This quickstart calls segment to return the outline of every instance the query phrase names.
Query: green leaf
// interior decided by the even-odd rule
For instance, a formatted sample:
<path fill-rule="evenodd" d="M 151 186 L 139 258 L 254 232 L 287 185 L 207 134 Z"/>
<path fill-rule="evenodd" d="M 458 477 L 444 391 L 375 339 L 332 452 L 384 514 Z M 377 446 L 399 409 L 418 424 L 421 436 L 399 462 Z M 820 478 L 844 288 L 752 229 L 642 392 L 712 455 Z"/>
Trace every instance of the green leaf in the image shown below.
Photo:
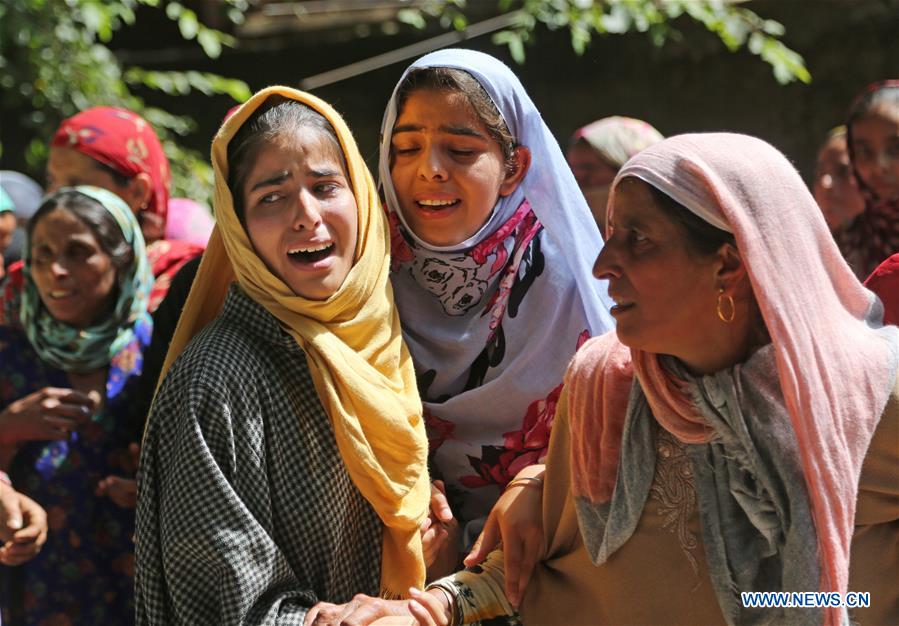
<path fill-rule="evenodd" d="M 396 17 L 399 22 L 409 25 L 420 30 L 425 28 L 426 24 L 425 20 L 420 11 L 416 9 L 405 8 L 398 11 Z"/>
<path fill-rule="evenodd" d="M 219 57 L 221 53 L 221 41 L 214 31 L 203 28 L 198 34 L 197 39 L 207 56 L 214 59 Z"/>
<path fill-rule="evenodd" d="M 601 21 L 603 31 L 615 34 L 621 34 L 627 32 L 631 25 L 631 18 L 621 5 L 614 5 L 610 12 L 603 17 Z"/>
<path fill-rule="evenodd" d="M 582 56 L 591 40 L 591 35 L 585 28 L 574 26 L 571 31 L 572 45 L 575 52 L 578 56 Z"/>
<path fill-rule="evenodd" d="M 748 42 L 748 48 L 752 54 L 759 55 L 761 54 L 763 47 L 765 43 L 765 37 L 762 33 L 758 32 L 753 32 L 750 36 Z"/>
<path fill-rule="evenodd" d="M 181 4 L 175 2 L 171 2 L 166 5 L 166 13 L 167 17 L 171 20 L 177 20 L 180 16 L 184 8 Z"/>
<path fill-rule="evenodd" d="M 504 30 L 498 32 L 493 35 L 492 40 L 494 44 L 507 46 L 514 61 L 519 64 L 523 64 L 525 60 L 524 43 L 522 38 L 522 34 L 516 31 L 508 30 Z"/>
<path fill-rule="evenodd" d="M 210 95 L 220 94 L 229 96 L 237 102 L 245 102 L 252 94 L 250 88 L 244 81 L 224 77 L 217 74 L 192 71 L 187 72 L 146 70 L 138 67 L 131 67 L 125 72 L 124 79 L 128 84 L 145 86 L 152 89 L 160 90 L 173 95 L 186 95 L 194 90 Z"/>
<path fill-rule="evenodd" d="M 199 24 L 196 14 L 192 11 L 185 11 L 178 17 L 178 26 L 181 34 L 184 39 L 190 40 L 197 36 Z"/>
<path fill-rule="evenodd" d="M 786 31 L 785 27 L 780 23 L 776 21 L 772 20 L 764 20 L 762 27 L 763 31 L 768 34 L 776 37 L 780 37 L 784 35 Z"/>
<path fill-rule="evenodd" d="M 781 42 L 773 38 L 767 38 L 764 42 L 760 55 L 762 59 L 772 65 L 775 78 L 783 85 L 798 80 L 806 84 L 810 83 L 812 78 L 805 65 L 803 58 L 796 52 L 788 48 Z"/>
<path fill-rule="evenodd" d="M 236 8 L 231 8 L 227 10 L 226 14 L 228 18 L 233 24 L 238 25 L 245 23 L 245 16 L 244 11 Z"/>
<path fill-rule="evenodd" d="M 105 19 L 105 17 L 99 6 L 93 3 L 84 3 L 81 8 L 81 19 L 85 27 L 92 33 L 96 33 L 101 29 L 101 24 Z"/>

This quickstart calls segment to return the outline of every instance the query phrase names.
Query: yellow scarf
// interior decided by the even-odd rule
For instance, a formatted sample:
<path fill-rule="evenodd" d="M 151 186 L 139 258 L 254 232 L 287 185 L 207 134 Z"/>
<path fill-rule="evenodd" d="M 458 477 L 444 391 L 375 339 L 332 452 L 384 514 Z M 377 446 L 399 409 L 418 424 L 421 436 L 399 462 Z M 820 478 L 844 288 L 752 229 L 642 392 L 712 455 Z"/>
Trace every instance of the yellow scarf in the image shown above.
<path fill-rule="evenodd" d="M 224 123 L 211 145 L 216 186 L 215 201 L 216 224 L 182 313 L 162 371 L 162 376 L 194 335 L 220 312 L 229 283 L 235 279 L 248 295 L 275 316 L 306 353 L 310 372 L 323 407 L 332 421 L 338 448 L 352 481 L 384 522 L 380 592 L 389 597 L 405 596 L 409 586 L 422 587 L 425 575 L 419 525 L 428 512 L 430 489 L 427 468 L 427 443 L 411 357 L 403 340 L 389 277 L 389 229 L 371 176 L 344 121 L 327 103 L 309 94 L 283 87 L 269 87 L 257 93 Z M 341 288 L 326 301 L 311 301 L 295 295 L 290 288 L 270 271 L 256 253 L 236 215 L 228 181 L 227 145 L 244 123 L 268 97 L 278 94 L 306 105 L 322 114 L 335 129 L 345 156 L 358 210 L 358 232 L 354 264 Z"/>

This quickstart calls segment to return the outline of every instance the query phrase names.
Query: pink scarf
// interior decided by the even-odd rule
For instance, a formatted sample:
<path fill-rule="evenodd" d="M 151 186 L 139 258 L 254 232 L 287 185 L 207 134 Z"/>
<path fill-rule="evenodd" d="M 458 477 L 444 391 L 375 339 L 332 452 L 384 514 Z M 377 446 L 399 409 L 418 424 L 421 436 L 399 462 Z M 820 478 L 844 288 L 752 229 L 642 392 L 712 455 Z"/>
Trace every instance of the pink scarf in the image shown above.
<path fill-rule="evenodd" d="M 643 151 L 624 166 L 613 184 L 610 212 L 614 204 L 614 187 L 623 177 L 634 176 L 656 187 L 710 223 L 724 225 L 733 232 L 750 277 L 752 288 L 773 343 L 783 400 L 796 436 L 819 545 L 823 590 L 845 592 L 848 582 L 849 547 L 854 523 L 856 496 L 862 462 L 896 377 L 897 355 L 894 332 L 871 330 L 880 319 L 872 294 L 863 288 L 841 256 L 814 201 L 797 172 L 781 153 L 760 139 L 734 134 L 695 134 L 670 138 Z M 658 356 L 624 348 L 613 332 L 592 340 L 576 355 L 568 374 L 571 428 L 573 493 L 597 504 L 610 501 L 615 486 L 623 427 L 634 371 L 659 423 L 687 443 L 697 436 L 697 423 L 691 416 L 689 399 L 678 393 L 677 385 L 658 364 Z M 826 623 L 839 623 L 840 611 L 828 608 Z"/>

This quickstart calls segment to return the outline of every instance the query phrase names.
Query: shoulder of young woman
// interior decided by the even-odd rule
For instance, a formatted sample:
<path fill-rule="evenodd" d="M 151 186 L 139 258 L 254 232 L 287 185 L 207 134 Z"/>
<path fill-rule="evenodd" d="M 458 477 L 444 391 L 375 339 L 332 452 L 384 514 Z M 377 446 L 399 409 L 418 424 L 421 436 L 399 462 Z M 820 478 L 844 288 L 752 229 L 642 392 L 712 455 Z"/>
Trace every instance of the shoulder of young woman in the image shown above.
<path fill-rule="evenodd" d="M 169 370 L 156 393 L 150 413 L 145 444 L 151 439 L 160 447 L 188 445 L 200 438 L 206 443 L 199 447 L 208 450 L 220 465 L 233 467 L 237 441 L 254 448 L 263 445 L 262 439 L 247 434 L 260 432 L 266 416 L 260 402 L 266 382 L 261 349 L 246 332 L 232 324 L 222 324 L 218 318 L 194 337 Z"/>
<path fill-rule="evenodd" d="M 195 336 L 191 340 L 175 361 L 166 375 L 163 387 L 172 386 L 177 388 L 202 386 L 221 391 L 234 387 L 243 388 L 253 383 L 266 359 L 266 346 L 245 328 L 219 316 Z"/>

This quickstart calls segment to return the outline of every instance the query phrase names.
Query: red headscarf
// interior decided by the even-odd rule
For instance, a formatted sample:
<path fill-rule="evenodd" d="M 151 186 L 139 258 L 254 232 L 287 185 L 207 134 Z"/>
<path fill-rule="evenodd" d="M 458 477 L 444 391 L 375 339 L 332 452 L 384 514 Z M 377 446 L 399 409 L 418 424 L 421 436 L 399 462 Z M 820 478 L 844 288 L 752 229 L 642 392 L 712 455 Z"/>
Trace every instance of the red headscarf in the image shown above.
<path fill-rule="evenodd" d="M 139 115 L 124 109 L 112 107 L 93 107 L 64 120 L 52 139 L 51 146 L 71 148 L 88 156 L 129 178 L 141 173 L 147 173 L 152 180 L 151 194 L 146 211 L 157 215 L 165 221 L 168 205 L 170 177 L 169 164 L 158 138 L 151 125 Z"/>
<path fill-rule="evenodd" d="M 72 148 L 130 178 L 140 173 L 148 174 L 151 179 L 151 193 L 147 207 L 140 210 L 159 216 L 165 225 L 168 212 L 170 173 L 169 163 L 157 136 L 150 124 L 137 114 L 124 109 L 104 106 L 87 109 L 63 121 L 51 141 L 51 146 Z M 147 255 L 156 279 L 150 298 L 150 312 L 154 311 L 166 294 L 173 277 L 186 262 L 202 252 L 204 246 L 182 241 L 157 240 L 147 246 Z"/>

